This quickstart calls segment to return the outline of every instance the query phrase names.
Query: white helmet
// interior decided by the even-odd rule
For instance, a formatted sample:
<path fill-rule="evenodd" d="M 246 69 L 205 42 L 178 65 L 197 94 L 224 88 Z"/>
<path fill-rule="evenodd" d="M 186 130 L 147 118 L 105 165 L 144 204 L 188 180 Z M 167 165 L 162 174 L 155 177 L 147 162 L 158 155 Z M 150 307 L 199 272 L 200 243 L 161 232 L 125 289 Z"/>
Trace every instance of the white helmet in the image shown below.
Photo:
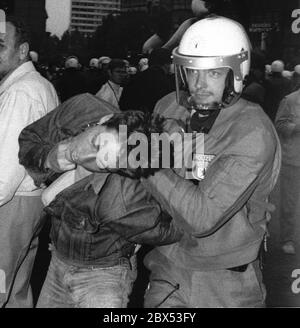
<path fill-rule="evenodd" d="M 294 72 L 299 75 L 300 75 L 300 65 L 299 64 L 294 67 Z"/>
<path fill-rule="evenodd" d="M 104 64 L 105 65 L 106 65 L 110 63 L 111 59 L 111 58 L 107 56 L 103 56 L 99 58 L 99 62 L 98 62 L 100 70 Z"/>
<path fill-rule="evenodd" d="M 267 64 L 265 66 L 265 72 L 266 74 L 270 74 L 272 72 L 271 67 L 271 65 Z"/>
<path fill-rule="evenodd" d="M 292 72 L 287 70 L 283 70 L 282 72 L 282 76 L 286 78 L 291 79 L 291 78 L 293 74 Z"/>
<path fill-rule="evenodd" d="M 283 61 L 279 60 L 276 60 L 272 62 L 271 67 L 271 71 L 277 73 L 282 73 L 284 69 L 284 65 Z"/>
<path fill-rule="evenodd" d="M 67 58 L 65 62 L 65 68 L 79 68 L 79 61 L 77 57 L 75 56 L 71 56 Z"/>
<path fill-rule="evenodd" d="M 245 77 L 249 74 L 250 66 L 250 58 L 251 44 L 247 35 L 243 27 L 236 21 L 220 16 L 210 16 L 195 23 L 187 29 L 182 38 L 178 47 L 174 49 L 173 54 L 175 69 L 177 98 L 178 104 L 192 105 L 185 102 L 189 97 L 189 91 L 187 81 L 187 73 L 186 69 L 205 70 L 226 67 L 230 69 L 227 79 L 227 84 L 223 96 L 223 100 L 219 107 L 221 108 L 233 104 L 239 97 L 243 89 Z"/>
<path fill-rule="evenodd" d="M 92 68 L 98 68 L 99 60 L 96 58 L 92 58 L 89 63 L 89 67 Z"/>
<path fill-rule="evenodd" d="M 128 73 L 131 75 L 135 75 L 137 72 L 137 68 L 133 66 L 129 66 L 131 67 L 128 67 Z"/>

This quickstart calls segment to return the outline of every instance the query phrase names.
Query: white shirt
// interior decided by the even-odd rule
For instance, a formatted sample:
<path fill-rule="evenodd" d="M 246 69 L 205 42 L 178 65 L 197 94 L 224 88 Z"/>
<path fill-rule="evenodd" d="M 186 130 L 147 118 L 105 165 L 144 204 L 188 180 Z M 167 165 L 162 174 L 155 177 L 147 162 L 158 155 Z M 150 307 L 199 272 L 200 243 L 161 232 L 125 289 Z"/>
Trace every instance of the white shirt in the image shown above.
<path fill-rule="evenodd" d="M 119 109 L 119 102 L 123 89 L 123 87 L 111 81 L 109 81 L 103 85 L 96 95 L 97 97 L 106 101 L 113 105 L 117 108 Z"/>
<path fill-rule="evenodd" d="M 51 83 L 41 76 L 35 69 L 32 62 L 25 62 L 9 75 L 9 77 L 0 84 L 0 206 L 10 201 L 14 195 L 23 195 L 30 196 L 42 193 L 35 185 L 31 177 L 26 172 L 24 167 L 19 164 L 18 154 L 19 150 L 18 137 L 23 128 L 40 118 L 59 105 L 59 101 L 55 90 Z"/>

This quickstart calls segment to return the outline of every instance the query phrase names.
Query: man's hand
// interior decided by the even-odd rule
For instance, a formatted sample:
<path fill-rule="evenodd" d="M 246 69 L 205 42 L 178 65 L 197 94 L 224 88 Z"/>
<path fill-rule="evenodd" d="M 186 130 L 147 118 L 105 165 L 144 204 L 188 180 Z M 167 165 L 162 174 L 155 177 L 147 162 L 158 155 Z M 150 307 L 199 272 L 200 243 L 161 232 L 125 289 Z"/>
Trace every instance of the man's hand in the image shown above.
<path fill-rule="evenodd" d="M 62 141 L 55 146 L 48 154 L 47 159 L 45 163 L 45 167 L 53 170 L 56 172 L 61 172 L 68 171 L 74 169 L 76 165 L 80 165 L 87 169 L 91 171 L 100 171 L 96 164 L 96 157 L 99 147 L 95 145 L 95 141 L 100 132 L 100 126 L 94 126 L 96 127 L 89 128 L 85 131 L 78 135 L 72 138 Z"/>
<path fill-rule="evenodd" d="M 76 167 L 76 163 L 72 162 L 69 156 L 68 147 L 69 147 L 69 143 L 65 141 L 59 143 L 53 148 L 52 148 L 48 155 L 45 163 L 45 167 L 59 173 L 66 171 L 72 170 Z"/>
<path fill-rule="evenodd" d="M 97 126 L 86 129 L 84 132 L 69 140 L 67 152 L 67 158 L 72 162 L 82 166 L 89 170 L 94 171 L 98 171 L 98 168 L 96 164 L 96 156 L 99 149 L 99 146 L 95 144 L 96 139 L 103 129 L 101 126 Z"/>

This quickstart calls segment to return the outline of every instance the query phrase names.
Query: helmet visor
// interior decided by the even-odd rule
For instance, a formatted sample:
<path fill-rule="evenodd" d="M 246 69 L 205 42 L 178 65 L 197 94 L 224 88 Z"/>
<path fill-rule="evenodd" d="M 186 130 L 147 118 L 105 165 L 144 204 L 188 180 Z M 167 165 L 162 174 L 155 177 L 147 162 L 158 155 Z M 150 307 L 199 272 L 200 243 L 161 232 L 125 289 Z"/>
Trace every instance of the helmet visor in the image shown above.
<path fill-rule="evenodd" d="M 240 54 L 231 56 L 201 57 L 181 55 L 175 50 L 174 55 L 175 72 L 177 95 L 177 100 L 179 104 L 189 108 L 200 109 L 215 109 L 224 107 L 231 102 L 232 98 L 241 93 L 235 87 L 235 83 L 239 82 L 242 83 L 241 63 L 248 59 L 248 52 L 241 52 Z"/>

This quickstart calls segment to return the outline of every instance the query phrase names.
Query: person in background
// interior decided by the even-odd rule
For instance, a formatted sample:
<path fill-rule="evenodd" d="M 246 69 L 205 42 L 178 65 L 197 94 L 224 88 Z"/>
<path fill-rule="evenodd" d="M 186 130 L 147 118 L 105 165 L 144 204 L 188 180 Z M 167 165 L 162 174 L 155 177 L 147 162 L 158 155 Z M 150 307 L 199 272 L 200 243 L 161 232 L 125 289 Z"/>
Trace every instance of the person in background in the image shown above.
<path fill-rule="evenodd" d="M 108 78 L 108 66 L 110 62 L 112 59 L 110 57 L 106 56 L 103 56 L 99 58 L 98 67 L 100 71 L 101 76 L 103 81 L 103 83 L 102 85 L 107 82 Z M 98 90 L 102 87 L 100 85 Z"/>
<path fill-rule="evenodd" d="M 280 193 L 279 202 L 279 214 L 282 249 L 285 254 L 296 254 L 297 230 L 297 222 L 299 221 L 300 209 L 300 154 L 299 150 L 300 138 L 300 92 L 299 89 L 284 97 L 279 106 L 275 122 L 275 126 L 278 132 L 280 138 L 282 149 L 282 165 L 280 175 L 279 187 Z"/>
<path fill-rule="evenodd" d="M 119 109 L 119 103 L 123 89 L 124 84 L 128 81 L 128 64 L 124 60 L 120 59 L 113 59 L 109 62 L 107 71 L 108 75 L 108 80 L 101 88 L 96 94 L 97 97 L 104 100 L 108 102 L 114 106 Z"/>
<path fill-rule="evenodd" d="M 292 75 L 291 82 L 292 86 L 291 87 L 291 92 L 297 91 L 300 87 L 300 66 L 299 64 L 294 67 L 294 71 Z"/>
<path fill-rule="evenodd" d="M 259 104 L 263 108 L 265 100 L 265 68 L 264 57 L 258 52 L 252 50 L 251 57 L 251 65 L 249 75 L 246 80 L 244 88 L 241 97 L 245 99 L 253 102 Z"/>
<path fill-rule="evenodd" d="M 120 101 L 120 106 L 121 110 L 128 110 L 126 109 L 142 110 L 145 112 L 152 113 L 157 101 L 167 94 L 175 90 L 175 81 L 170 76 L 171 71 L 170 71 L 172 60 L 170 51 L 164 48 L 160 48 L 152 51 L 149 57 L 149 68 L 141 72 L 125 86 Z"/>
<path fill-rule="evenodd" d="M 274 122 L 278 108 L 280 102 L 283 98 L 285 96 L 291 92 L 291 81 L 282 75 L 282 73 L 284 70 L 284 65 L 283 61 L 279 60 L 274 60 L 271 65 L 271 74 L 266 80 L 265 87 L 266 91 L 264 105 L 263 107 L 270 119 Z"/>
<path fill-rule="evenodd" d="M 0 245 L 1 249 L 0 256 L 0 271 L 4 283 L 1 287 L 0 300 L 0 307 L 27 308 L 33 307 L 32 295 L 30 285 L 30 279 L 38 244 L 38 233 L 41 227 L 40 214 L 42 209 L 41 194 L 42 190 L 34 185 L 33 181 L 23 166 L 19 164 L 18 155 L 19 148 L 18 141 L 19 134 L 24 127 L 48 113 L 58 105 L 58 98 L 53 85 L 39 74 L 30 60 L 29 53 L 30 41 L 27 28 L 20 20 L 14 17 L 6 17 L 6 33 L 0 33 L 0 141 Z"/>
<path fill-rule="evenodd" d="M 75 56 L 69 56 L 65 61 L 65 69 L 61 76 L 58 79 L 56 85 L 57 89 L 61 102 L 63 102 L 70 98 L 74 96 L 82 93 L 87 92 L 87 83 L 85 75 L 80 71 L 79 66 L 79 59 Z"/>
<path fill-rule="evenodd" d="M 91 94 L 95 95 L 97 92 L 106 81 L 104 77 L 99 68 L 99 59 L 95 58 L 92 58 L 89 63 L 89 67 L 87 71 L 86 70 L 85 75 L 87 86 L 87 92 L 91 93 Z"/>

